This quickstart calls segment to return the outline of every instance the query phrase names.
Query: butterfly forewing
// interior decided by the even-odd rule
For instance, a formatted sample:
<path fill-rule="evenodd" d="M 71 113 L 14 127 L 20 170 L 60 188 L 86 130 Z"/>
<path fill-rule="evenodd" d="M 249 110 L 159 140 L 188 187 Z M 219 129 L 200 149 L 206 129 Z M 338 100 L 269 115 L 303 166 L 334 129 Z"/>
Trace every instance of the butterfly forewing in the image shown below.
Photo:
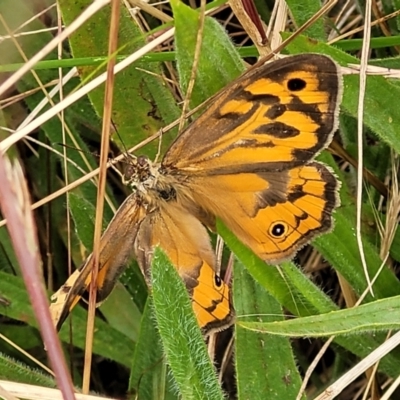
<path fill-rule="evenodd" d="M 142 203 L 142 199 L 133 192 L 124 202 L 120 207 L 100 239 L 99 269 L 97 280 L 97 295 L 96 299 L 97 303 L 101 303 L 110 293 L 114 287 L 117 280 L 123 271 L 127 264 L 130 256 L 132 256 L 138 229 L 143 220 L 148 212 Z M 67 281 L 52 297 L 53 302 L 50 307 L 53 321 L 58 330 L 68 315 L 84 294 L 88 289 L 91 282 L 92 272 L 94 265 L 93 254 L 91 254 L 82 266 L 71 275 Z"/>
<path fill-rule="evenodd" d="M 337 116 L 341 93 L 341 77 L 336 63 L 326 56 L 314 55 L 301 55 L 286 58 L 263 66 L 243 76 L 214 101 L 212 106 L 193 123 L 187 129 L 173 144 L 163 160 L 163 165 L 197 174 L 231 173 L 271 169 L 283 169 L 302 164 L 310 160 L 322 149 L 326 147 L 337 127 Z"/>

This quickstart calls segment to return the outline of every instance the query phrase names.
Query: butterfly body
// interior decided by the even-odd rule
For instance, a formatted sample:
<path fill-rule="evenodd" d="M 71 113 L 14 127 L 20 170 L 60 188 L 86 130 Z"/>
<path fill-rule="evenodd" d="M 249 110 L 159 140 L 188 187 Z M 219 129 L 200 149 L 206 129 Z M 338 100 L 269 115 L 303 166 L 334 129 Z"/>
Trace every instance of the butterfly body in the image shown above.
<path fill-rule="evenodd" d="M 216 218 L 220 218 L 231 231 L 258 256 L 271 264 L 290 258 L 316 235 L 329 231 L 332 225 L 332 212 L 338 205 L 339 182 L 328 167 L 313 158 L 330 143 L 338 122 L 338 111 L 341 98 L 341 77 L 339 67 L 329 57 L 309 54 L 290 57 L 268 64 L 245 74 L 216 96 L 211 106 L 178 137 L 168 150 L 160 164 L 153 164 L 144 156 L 132 158 L 125 174 L 125 182 L 132 187 L 133 192 L 119 209 L 102 237 L 99 267 L 102 280 L 97 283 L 106 296 L 122 267 L 133 252 L 149 284 L 151 264 L 154 248 L 159 245 L 166 253 L 185 283 L 200 325 L 204 331 L 222 329 L 232 323 L 233 317 L 229 289 L 216 272 L 216 261 L 206 228 L 214 230 Z M 72 289 L 67 284 L 67 297 L 58 321 L 62 320 L 71 308 L 72 298 L 86 289 L 90 280 L 87 271 L 93 267 L 91 255 L 79 270 L 82 277 Z M 121 249 L 119 255 L 113 255 L 112 245 Z"/>

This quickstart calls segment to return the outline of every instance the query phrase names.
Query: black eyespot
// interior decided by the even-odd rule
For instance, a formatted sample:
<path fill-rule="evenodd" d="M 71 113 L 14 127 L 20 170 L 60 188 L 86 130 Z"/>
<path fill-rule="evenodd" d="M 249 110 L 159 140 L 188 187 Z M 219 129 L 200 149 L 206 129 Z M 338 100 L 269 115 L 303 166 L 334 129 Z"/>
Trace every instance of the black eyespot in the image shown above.
<path fill-rule="evenodd" d="M 297 78 L 293 78 L 288 81 L 287 86 L 290 91 L 299 91 L 303 90 L 306 86 L 306 81 L 302 80 L 304 79 Z"/>
<path fill-rule="evenodd" d="M 215 284 L 217 287 L 221 287 L 222 285 L 222 280 L 220 276 L 216 274 L 214 280 L 215 278 Z"/>
<path fill-rule="evenodd" d="M 274 237 L 278 238 L 285 234 L 286 230 L 285 231 L 285 226 L 281 223 L 277 223 L 270 229 L 271 233 Z"/>

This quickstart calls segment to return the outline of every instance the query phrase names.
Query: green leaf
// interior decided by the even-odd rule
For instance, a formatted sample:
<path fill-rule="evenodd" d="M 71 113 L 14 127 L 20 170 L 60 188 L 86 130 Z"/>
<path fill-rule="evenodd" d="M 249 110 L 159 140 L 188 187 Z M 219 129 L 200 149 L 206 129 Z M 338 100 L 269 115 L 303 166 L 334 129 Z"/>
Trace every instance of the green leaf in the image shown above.
<path fill-rule="evenodd" d="M 202 42 L 196 73 L 195 83 L 191 98 L 191 106 L 194 107 L 200 104 L 242 73 L 244 69 L 242 62 L 237 51 L 219 23 L 218 24 L 213 18 L 205 17 L 203 36 L 199 38 Z M 171 3 L 174 15 L 176 32 L 175 37 L 177 66 L 180 80 L 180 85 L 184 94 L 187 92 L 188 85 L 192 71 L 198 34 L 200 16 L 199 12 L 192 9 L 187 6 L 179 0 L 173 0 Z"/>
<path fill-rule="evenodd" d="M 128 148 L 138 143 L 157 131 L 162 127 L 176 119 L 179 115 L 173 96 L 160 78 L 161 70 L 158 65 L 140 60 L 117 74 L 114 86 L 115 95 L 113 101 L 113 122 L 123 140 L 123 145 Z M 105 7 L 92 17 L 70 37 L 69 43 L 74 57 L 103 56 L 107 55 L 109 36 L 109 25 L 111 18 L 111 7 Z M 137 26 L 133 23 L 126 7 L 121 7 L 119 25 L 119 49 L 124 53 L 132 53 L 145 44 L 145 37 Z M 59 4 L 65 24 L 69 25 L 91 2 L 90 0 L 77 0 L 73 2 L 66 0 L 60 0 Z M 89 97 L 99 117 L 102 117 L 104 98 L 104 84 L 90 93 Z M 79 72 L 82 79 L 91 78 L 93 73 L 97 75 L 105 70 L 105 65 L 101 68 L 93 67 L 82 67 Z M 158 149 L 158 143 L 154 142 L 148 149 L 148 156 L 155 156 Z M 163 141 L 165 145 L 169 142 L 166 136 Z M 114 140 L 120 142 L 115 134 Z"/>
<path fill-rule="evenodd" d="M 236 370 L 239 399 L 257 399 L 262 392 L 267 399 L 294 399 L 299 391 L 301 382 L 289 339 L 252 331 L 242 328 L 251 324 L 262 324 L 271 321 L 280 321 L 284 319 L 281 305 L 255 281 L 244 268 L 240 262 L 235 262 L 234 275 L 235 279 L 233 288 L 235 309 L 238 316 L 237 321 L 235 342 Z M 275 363 L 271 360 L 280 360 Z"/>
<path fill-rule="evenodd" d="M 305 23 L 316 14 L 320 10 L 321 6 L 321 0 L 303 0 L 305 1 L 288 0 L 287 3 L 288 6 L 296 24 L 299 27 Z M 323 40 L 326 38 L 324 22 L 324 17 L 317 20 L 305 31 L 305 35 L 310 38 L 318 40 Z"/>
<path fill-rule="evenodd" d="M 135 352 L 131 369 L 129 388 L 130 392 L 135 393 L 138 399 L 175 399 L 174 392 L 171 379 L 168 378 L 164 354 L 162 349 L 161 340 L 156 324 L 153 311 L 153 305 L 150 297 L 143 312 L 139 337 L 135 348 Z"/>
<path fill-rule="evenodd" d="M 265 322 L 240 322 L 241 326 L 258 332 L 293 337 L 320 337 L 336 335 L 344 335 L 382 330 L 399 329 L 400 325 L 400 296 L 396 296 L 387 299 L 379 300 L 353 308 L 335 311 L 317 316 L 290 319 L 285 321 Z"/>
<path fill-rule="evenodd" d="M 384 48 L 394 46 L 400 46 L 400 36 L 384 36 L 382 37 L 376 37 L 371 38 L 370 43 L 370 48 L 375 49 Z M 344 51 L 350 52 L 353 51 L 358 51 L 362 49 L 363 41 L 362 37 L 359 39 L 351 39 L 341 40 L 335 43 L 335 47 L 337 47 Z M 375 60 L 371 60 L 371 64 L 375 64 Z"/>
<path fill-rule="evenodd" d="M 38 369 L 34 369 L 18 361 L 11 358 L 4 354 L 0 353 L 0 379 L 10 381 L 53 388 L 56 388 L 56 383 L 54 377 L 51 376 L 44 373 Z"/>

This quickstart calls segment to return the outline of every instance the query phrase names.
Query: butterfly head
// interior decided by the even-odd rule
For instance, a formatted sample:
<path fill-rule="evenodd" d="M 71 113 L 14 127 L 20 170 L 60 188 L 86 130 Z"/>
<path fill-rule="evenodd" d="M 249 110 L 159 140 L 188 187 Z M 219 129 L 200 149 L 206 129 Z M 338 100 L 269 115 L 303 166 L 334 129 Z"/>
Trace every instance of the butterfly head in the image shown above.
<path fill-rule="evenodd" d="M 124 172 L 123 179 L 124 184 L 129 185 L 133 190 L 138 191 L 145 192 L 149 189 L 153 188 L 155 185 L 159 174 L 157 166 L 153 165 L 151 161 L 147 157 L 142 155 L 137 157 L 130 155 L 129 162 L 126 167 Z"/>

